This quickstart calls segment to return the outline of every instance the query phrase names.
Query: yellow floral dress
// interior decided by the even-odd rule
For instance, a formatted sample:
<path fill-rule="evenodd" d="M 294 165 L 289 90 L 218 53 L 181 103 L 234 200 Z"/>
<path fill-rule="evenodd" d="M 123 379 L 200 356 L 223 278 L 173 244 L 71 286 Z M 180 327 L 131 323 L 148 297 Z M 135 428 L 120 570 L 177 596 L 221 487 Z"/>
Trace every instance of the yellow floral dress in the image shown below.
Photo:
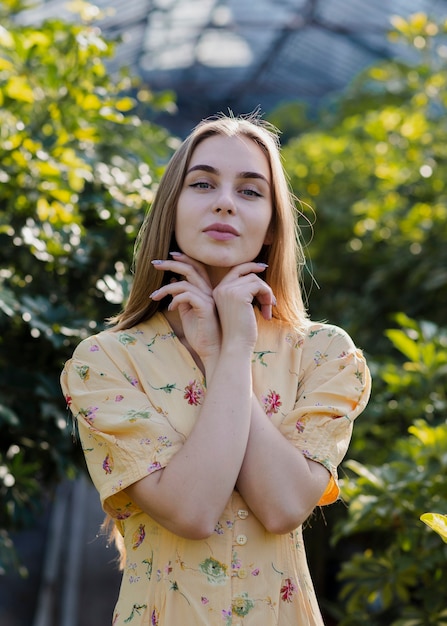
<path fill-rule="evenodd" d="M 87 465 L 105 511 L 113 517 L 124 538 L 127 554 L 120 593 L 113 616 L 114 626 L 323 626 L 307 564 L 300 527 L 288 534 L 278 535 L 268 533 L 236 490 L 229 500 L 211 537 L 203 540 L 189 540 L 174 535 L 142 512 L 126 493 L 127 486 L 167 465 L 185 441 L 194 424 L 206 391 L 205 380 L 190 354 L 177 338 L 163 315 L 159 313 L 148 321 L 126 331 L 107 330 L 81 342 L 66 365 L 61 378 L 62 388 L 78 426 Z M 254 390 L 267 415 L 286 438 L 304 455 L 323 464 L 331 474 L 331 480 L 319 504 L 329 504 L 338 498 L 337 467 L 345 454 L 351 437 L 353 421 L 366 405 L 370 391 L 370 377 L 364 358 L 344 331 L 334 326 L 309 322 L 307 331 L 300 335 L 276 321 L 267 322 L 257 313 L 259 332 L 252 360 Z"/>

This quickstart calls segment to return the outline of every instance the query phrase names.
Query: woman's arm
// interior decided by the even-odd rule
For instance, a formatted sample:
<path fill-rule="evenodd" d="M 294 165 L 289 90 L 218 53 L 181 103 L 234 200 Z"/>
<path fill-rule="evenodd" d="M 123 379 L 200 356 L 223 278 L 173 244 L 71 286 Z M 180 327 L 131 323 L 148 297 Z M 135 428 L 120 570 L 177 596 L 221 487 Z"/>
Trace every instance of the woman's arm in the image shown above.
<path fill-rule="evenodd" d="M 255 294 L 262 299 L 265 307 L 274 300 L 270 288 L 253 273 L 265 269 L 252 262 L 236 268 L 226 276 L 212 293 L 190 262 L 165 261 L 163 267 L 184 275 L 186 279 L 162 287 L 153 297 L 159 300 L 170 294 L 173 298 L 170 309 L 179 311 L 186 339 L 204 363 L 207 385 L 207 392 L 196 423 L 187 440 L 165 468 L 139 481 L 127 489 L 130 496 L 141 508 L 162 525 L 179 535 L 191 538 L 203 538 L 211 534 L 235 486 L 244 458 L 249 435 L 252 403 L 252 384 L 251 367 L 252 351 L 257 335 L 256 321 L 251 302 Z"/>
<path fill-rule="evenodd" d="M 346 333 L 339 328 L 328 326 L 322 327 L 304 342 L 302 349 L 301 364 L 303 374 L 299 396 L 292 411 L 284 416 L 278 431 L 257 400 L 253 399 L 250 433 L 246 453 L 237 484 L 246 501 L 268 530 L 278 533 L 286 532 L 304 521 L 323 496 L 326 503 L 334 501 L 338 494 L 338 487 L 325 467 L 330 467 L 333 473 L 345 455 L 351 436 L 353 422 L 366 406 L 371 386 L 369 371 L 363 356 Z M 330 480 L 332 489 L 325 492 Z"/>
<path fill-rule="evenodd" d="M 251 423 L 249 437 L 244 459 L 236 486 L 251 509 L 268 531 L 279 534 L 286 533 L 296 528 L 305 521 L 317 504 L 327 485 L 330 477 L 328 470 L 319 463 L 308 459 L 288 441 L 272 423 L 254 396 L 252 403 Z"/>
<path fill-rule="evenodd" d="M 171 460 L 166 467 L 144 478 L 126 489 L 132 500 L 154 519 L 175 534 L 193 539 L 199 539 L 211 535 L 222 511 L 234 488 L 245 453 L 250 425 L 251 389 L 251 351 L 243 347 L 231 346 L 221 351 L 195 426 L 182 447 Z"/>

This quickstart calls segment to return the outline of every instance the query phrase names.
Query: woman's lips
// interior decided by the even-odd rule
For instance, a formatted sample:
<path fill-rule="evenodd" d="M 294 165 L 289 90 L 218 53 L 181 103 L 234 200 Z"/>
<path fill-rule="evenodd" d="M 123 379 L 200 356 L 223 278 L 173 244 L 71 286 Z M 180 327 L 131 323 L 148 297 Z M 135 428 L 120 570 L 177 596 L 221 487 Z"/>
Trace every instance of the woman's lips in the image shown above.
<path fill-rule="evenodd" d="M 204 232 L 212 238 L 216 240 L 223 241 L 229 240 L 239 236 L 238 231 L 233 227 L 229 225 L 225 224 L 216 223 L 212 224 L 204 229 Z"/>

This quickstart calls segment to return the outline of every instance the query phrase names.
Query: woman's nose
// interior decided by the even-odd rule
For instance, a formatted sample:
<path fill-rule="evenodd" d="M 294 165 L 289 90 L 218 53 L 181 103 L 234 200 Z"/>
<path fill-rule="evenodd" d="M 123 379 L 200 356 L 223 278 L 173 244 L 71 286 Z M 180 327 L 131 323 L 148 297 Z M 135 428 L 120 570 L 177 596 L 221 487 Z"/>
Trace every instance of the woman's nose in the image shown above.
<path fill-rule="evenodd" d="M 232 196 L 230 192 L 222 191 L 222 192 L 217 199 L 214 208 L 214 212 L 219 213 L 224 213 L 233 214 L 236 212 L 236 208 L 235 203 Z"/>

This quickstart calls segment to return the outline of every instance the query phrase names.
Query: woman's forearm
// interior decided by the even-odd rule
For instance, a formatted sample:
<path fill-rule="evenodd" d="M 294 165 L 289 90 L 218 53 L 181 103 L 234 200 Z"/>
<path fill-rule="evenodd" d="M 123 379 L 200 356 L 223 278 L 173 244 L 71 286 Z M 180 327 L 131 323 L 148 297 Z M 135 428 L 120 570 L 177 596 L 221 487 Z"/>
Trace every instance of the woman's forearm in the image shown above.
<path fill-rule="evenodd" d="M 251 426 L 245 455 L 237 483 L 238 489 L 253 512 L 269 531 L 280 534 L 291 531 L 305 521 L 316 505 L 328 484 L 329 472 L 320 464 L 308 459 L 288 441 L 266 416 L 257 400 L 253 395 Z"/>
<path fill-rule="evenodd" d="M 174 533 L 191 538 L 200 538 L 208 536 L 212 533 L 220 515 L 233 490 L 242 465 L 249 435 L 252 398 L 251 359 L 251 350 L 233 344 L 222 348 L 218 358 L 212 365 L 212 373 L 207 374 L 207 392 L 196 424 L 182 447 L 165 468 L 150 475 L 128 488 L 128 493 L 145 512 Z"/>

